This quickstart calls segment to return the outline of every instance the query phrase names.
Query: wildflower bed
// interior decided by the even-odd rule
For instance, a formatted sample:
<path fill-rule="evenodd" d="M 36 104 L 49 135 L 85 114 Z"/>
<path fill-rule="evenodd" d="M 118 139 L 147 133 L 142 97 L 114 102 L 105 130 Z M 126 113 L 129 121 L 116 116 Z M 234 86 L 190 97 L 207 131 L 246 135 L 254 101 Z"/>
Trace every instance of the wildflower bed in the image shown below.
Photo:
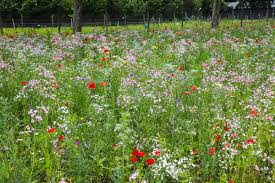
<path fill-rule="evenodd" d="M 166 27 L 148 33 L 143 31 L 118 29 L 111 32 L 99 32 L 71 35 L 41 34 L 10 34 L 0 37 L 0 128 L 1 132 L 0 145 L 0 182 L 183 182 L 274 182 L 274 176 L 274 99 L 274 27 L 260 24 L 250 24 L 243 28 L 232 25 L 220 30 L 212 31 L 202 25 L 195 24 L 182 30 Z"/>

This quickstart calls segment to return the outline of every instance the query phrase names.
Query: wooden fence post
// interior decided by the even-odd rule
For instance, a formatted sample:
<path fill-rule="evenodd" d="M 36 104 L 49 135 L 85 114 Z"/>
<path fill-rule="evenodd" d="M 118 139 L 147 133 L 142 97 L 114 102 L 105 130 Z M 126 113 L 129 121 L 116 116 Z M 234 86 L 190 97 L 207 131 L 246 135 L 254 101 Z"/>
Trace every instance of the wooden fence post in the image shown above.
<path fill-rule="evenodd" d="M 54 26 L 54 15 L 51 16 L 51 22 L 53 28 Z"/>
<path fill-rule="evenodd" d="M 12 22 L 14 30 L 16 28 L 15 25 L 14 19 L 12 17 Z"/>
<path fill-rule="evenodd" d="M 23 14 L 21 14 L 21 26 L 23 27 L 24 26 L 23 19 Z"/>

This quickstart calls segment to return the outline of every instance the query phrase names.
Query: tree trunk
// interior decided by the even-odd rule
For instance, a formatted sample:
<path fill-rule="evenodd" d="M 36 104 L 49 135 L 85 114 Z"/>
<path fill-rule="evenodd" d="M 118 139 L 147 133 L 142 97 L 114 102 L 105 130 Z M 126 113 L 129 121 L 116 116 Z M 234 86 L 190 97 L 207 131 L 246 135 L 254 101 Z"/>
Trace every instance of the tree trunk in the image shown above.
<path fill-rule="evenodd" d="M 241 27 L 243 27 L 243 23 L 244 15 L 244 8 L 242 6 L 241 11 L 241 16 L 240 14 L 241 18 Z"/>
<path fill-rule="evenodd" d="M 269 4 L 267 3 L 266 15 L 266 19 L 268 23 L 269 13 Z"/>
<path fill-rule="evenodd" d="M 176 14 L 174 10 L 173 17 L 174 17 L 173 19 L 174 25 L 176 22 Z"/>
<path fill-rule="evenodd" d="M 110 25 L 111 19 L 110 21 L 111 17 L 110 19 L 110 14 L 108 10 L 108 7 L 105 7 L 104 21 L 104 25 L 107 31 L 108 31 L 108 26 Z"/>
<path fill-rule="evenodd" d="M 214 29 L 218 27 L 219 22 L 220 10 L 220 0 L 214 0 L 213 4 L 212 17 L 211 27 Z"/>
<path fill-rule="evenodd" d="M 182 18 L 181 22 L 181 26 L 183 29 L 184 15 L 184 0 L 182 0 L 181 13 L 181 17 L 182 15 L 181 20 Z"/>
<path fill-rule="evenodd" d="M 82 30 L 81 20 L 82 16 L 82 0 L 74 0 L 74 15 L 73 30 L 74 33 L 79 32 L 83 31 Z"/>
<path fill-rule="evenodd" d="M 21 15 L 21 26 L 23 27 L 24 26 L 23 15 L 22 13 Z"/>
<path fill-rule="evenodd" d="M 60 35 L 61 31 L 61 8 L 59 4 L 58 11 L 58 16 L 57 14 L 58 22 L 58 32 Z"/>
<path fill-rule="evenodd" d="M 2 14 L 1 9 L 0 12 L 0 29 L 2 36 L 4 34 L 3 27 Z"/>
<path fill-rule="evenodd" d="M 150 27 L 150 14 L 148 10 L 147 13 L 147 24 L 148 28 L 147 29 L 149 33 Z"/>

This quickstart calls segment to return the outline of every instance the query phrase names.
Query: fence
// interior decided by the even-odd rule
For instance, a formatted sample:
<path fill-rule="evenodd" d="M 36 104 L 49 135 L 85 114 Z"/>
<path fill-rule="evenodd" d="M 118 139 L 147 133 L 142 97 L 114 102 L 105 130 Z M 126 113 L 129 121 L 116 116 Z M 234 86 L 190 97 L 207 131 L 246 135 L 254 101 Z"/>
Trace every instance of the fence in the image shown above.
<path fill-rule="evenodd" d="M 18 19 L 11 18 L 2 20 L 3 24 L 2 23 L 3 27 L 56 27 L 60 24 L 63 27 L 68 26 L 72 26 L 73 22 L 72 18 L 69 17 L 63 18 L 60 21 L 52 16 L 47 19 L 40 19 L 16 18 Z M 110 18 L 106 21 L 103 15 L 102 17 L 94 17 L 90 18 L 88 17 L 84 17 L 82 23 L 83 26 L 93 26 L 114 25 L 119 25 L 140 24 L 144 24 L 146 18 L 142 17 L 126 17 Z M 221 13 L 221 18 L 232 19 L 262 19 L 267 17 L 274 18 L 275 12 L 275 8 L 268 10 L 264 9 L 260 9 L 254 10 L 248 9 L 242 10 L 238 9 L 234 10 L 229 10 Z M 150 21 L 156 23 L 171 22 L 181 20 L 188 21 L 196 19 L 205 20 L 211 20 L 211 14 L 202 16 L 200 13 L 194 15 L 191 13 L 185 13 L 184 16 L 179 15 L 171 17 L 151 17 Z"/>

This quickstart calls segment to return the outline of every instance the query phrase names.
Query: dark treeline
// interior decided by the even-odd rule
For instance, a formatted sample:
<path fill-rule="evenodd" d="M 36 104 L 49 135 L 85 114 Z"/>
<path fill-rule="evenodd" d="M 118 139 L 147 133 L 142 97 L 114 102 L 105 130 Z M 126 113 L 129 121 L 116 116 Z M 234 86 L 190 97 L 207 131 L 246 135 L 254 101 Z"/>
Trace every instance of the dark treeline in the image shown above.
<path fill-rule="evenodd" d="M 231 14 L 235 17 L 234 13 L 238 12 L 240 14 L 236 17 L 243 19 L 247 14 L 248 10 L 250 13 L 250 18 L 254 18 L 255 12 L 260 9 L 265 11 L 266 17 L 270 16 L 272 0 L 238 0 L 238 5 L 232 9 L 227 5 L 231 2 L 236 2 L 236 0 L 0 0 L 0 25 L 1 33 L 3 33 L 3 27 L 12 25 L 14 27 L 19 25 L 24 26 L 47 25 L 58 26 L 60 31 L 61 24 L 73 24 L 74 30 L 79 26 L 78 30 L 81 30 L 81 26 L 88 22 L 104 21 L 104 25 L 109 25 L 116 21 L 126 22 L 130 19 L 135 19 L 141 22 L 147 22 L 149 26 L 150 20 L 173 20 L 177 19 L 184 20 L 189 19 L 189 17 L 212 18 L 212 27 L 217 27 L 221 14 Z"/>
<path fill-rule="evenodd" d="M 126 16 L 131 17 L 145 18 L 154 17 L 172 18 L 175 17 L 180 18 L 186 15 L 186 14 L 207 17 L 212 15 L 213 0 L 81 0 L 82 6 L 82 15 L 84 19 L 102 17 L 105 15 L 105 19 L 117 18 Z M 38 19 L 45 20 L 49 20 L 53 17 L 55 18 L 68 19 L 73 17 L 74 4 L 74 0 L 1 0 L 0 9 L 0 14 L 3 19 L 20 19 L 22 18 L 32 20 Z M 271 0 L 239 0 L 241 4 L 252 9 L 265 8 L 271 5 Z M 227 3 L 235 0 L 221 0 L 220 10 L 223 12 L 229 11 Z"/>

